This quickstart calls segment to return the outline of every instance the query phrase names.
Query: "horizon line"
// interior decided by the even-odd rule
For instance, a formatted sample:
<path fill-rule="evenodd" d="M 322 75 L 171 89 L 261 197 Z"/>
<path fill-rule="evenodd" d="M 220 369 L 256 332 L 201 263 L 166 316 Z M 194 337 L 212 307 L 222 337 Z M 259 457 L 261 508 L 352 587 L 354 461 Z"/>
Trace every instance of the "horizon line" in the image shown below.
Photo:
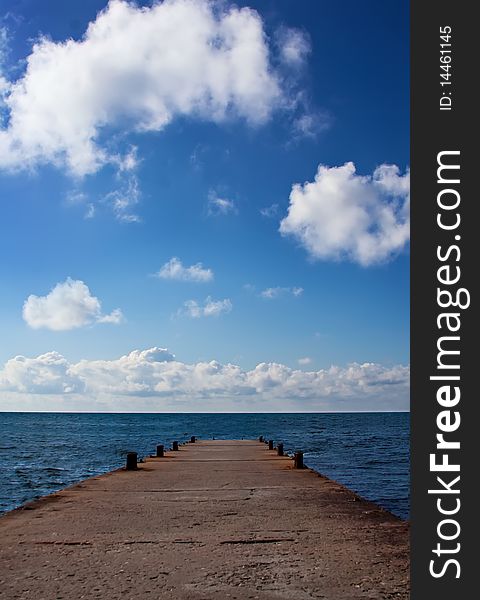
<path fill-rule="evenodd" d="M 237 414 L 241 415 L 252 414 L 260 415 L 279 414 L 371 414 L 394 413 L 405 413 L 409 414 L 411 410 L 349 410 L 341 411 L 337 410 L 313 411 L 260 411 L 256 412 L 238 411 L 204 411 L 200 412 L 190 411 L 157 411 L 153 412 L 149 411 L 73 411 L 57 411 L 53 410 L 49 411 L 23 410 L 0 410 L 0 414 L 116 414 L 146 414 L 150 415 L 163 414 L 189 414 L 193 415 L 208 414 Z"/>

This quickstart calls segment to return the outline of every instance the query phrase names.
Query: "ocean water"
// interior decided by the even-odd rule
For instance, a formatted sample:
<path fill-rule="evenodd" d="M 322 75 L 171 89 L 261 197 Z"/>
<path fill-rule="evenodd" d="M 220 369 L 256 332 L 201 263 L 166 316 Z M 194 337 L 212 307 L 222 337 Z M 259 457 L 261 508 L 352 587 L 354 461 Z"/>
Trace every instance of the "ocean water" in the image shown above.
<path fill-rule="evenodd" d="M 173 440 L 184 441 L 195 435 L 200 438 L 255 439 L 259 436 L 283 442 L 285 451 L 303 450 L 306 465 L 331 478 L 405 519 L 409 516 L 409 415 L 405 413 L 375 413 L 227 414 L 85 414 L 45 413 L 0 413 L 0 513 L 89 477 L 123 465 L 127 451 L 137 451 L 140 457 L 153 453 L 157 444 L 170 445 Z"/>

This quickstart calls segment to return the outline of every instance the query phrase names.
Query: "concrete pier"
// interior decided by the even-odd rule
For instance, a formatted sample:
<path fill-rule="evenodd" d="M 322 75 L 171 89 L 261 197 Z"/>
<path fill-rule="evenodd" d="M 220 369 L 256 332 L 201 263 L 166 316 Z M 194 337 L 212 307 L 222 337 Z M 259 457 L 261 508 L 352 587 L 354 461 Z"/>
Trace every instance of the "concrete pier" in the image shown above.
<path fill-rule="evenodd" d="M 258 441 L 195 441 L 161 457 L 151 457 L 131 472 L 123 469 L 95 477 L 0 517 L 0 599 L 67 600 L 91 599 L 248 600 L 314 600 L 409 599 L 408 525 L 372 503 L 361 500 L 346 488 L 307 469 L 294 469 L 293 461 Z"/>

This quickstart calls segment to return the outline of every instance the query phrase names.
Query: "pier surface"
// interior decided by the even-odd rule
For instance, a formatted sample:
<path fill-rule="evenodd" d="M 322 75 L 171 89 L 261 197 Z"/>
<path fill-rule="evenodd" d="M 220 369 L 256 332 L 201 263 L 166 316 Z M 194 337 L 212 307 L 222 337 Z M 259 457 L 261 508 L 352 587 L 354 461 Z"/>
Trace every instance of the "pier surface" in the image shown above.
<path fill-rule="evenodd" d="M 409 599 L 408 525 L 375 505 L 362 500 L 346 488 L 307 469 L 293 469 L 293 460 L 279 456 L 259 441 L 213 440 L 179 446 L 179 452 L 168 452 L 164 458 L 150 458 L 135 471 L 120 470 L 87 480 L 0 517 L 0 598 L 45 600 L 116 599 L 222 600 Z"/>

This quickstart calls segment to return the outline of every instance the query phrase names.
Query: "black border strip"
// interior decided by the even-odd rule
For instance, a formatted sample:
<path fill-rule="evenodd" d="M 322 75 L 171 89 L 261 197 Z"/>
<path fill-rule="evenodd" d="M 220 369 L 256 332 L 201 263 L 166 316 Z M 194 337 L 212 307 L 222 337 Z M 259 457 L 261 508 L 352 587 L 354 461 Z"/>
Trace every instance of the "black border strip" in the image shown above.
<path fill-rule="evenodd" d="M 412 463 L 411 556 L 412 600 L 424 600 L 430 598 L 437 600 L 471 598 L 476 588 L 476 534 L 480 530 L 473 513 L 478 492 L 474 490 L 477 458 L 480 454 L 476 439 L 480 439 L 476 417 L 479 400 L 474 385 L 477 351 L 475 341 L 479 332 L 476 308 L 479 251 L 475 242 L 479 236 L 476 216 L 480 198 L 474 186 L 480 167 L 476 165 L 480 152 L 473 145 L 479 130 L 476 104 L 480 104 L 473 91 L 478 79 L 478 25 L 473 15 L 474 3 L 439 0 L 433 2 L 411 1 L 411 176 L 412 209 L 411 264 L 411 454 Z M 450 290 L 453 296 L 461 287 L 467 289 L 472 301 L 468 308 L 438 308 L 437 288 Z M 459 429 L 443 435 L 445 439 L 460 442 L 460 449 L 438 450 L 436 434 L 441 433 L 436 415 L 445 410 L 450 411 L 439 423 L 444 426 L 461 418 Z M 437 391 L 440 386 L 459 386 L 461 395 L 458 404 L 448 407 L 439 405 Z M 441 69 L 440 56 L 446 56 L 449 45 L 441 47 L 440 28 L 451 27 L 451 61 L 449 70 Z M 460 465 L 460 471 L 431 472 L 429 462 L 431 453 L 436 453 L 435 461 L 440 463 L 447 452 L 449 463 Z M 437 319 L 441 312 L 458 312 L 461 326 L 458 332 L 449 332 L 444 318 L 439 329 Z M 443 340 L 443 347 L 461 351 L 458 355 L 443 355 L 443 361 L 449 368 L 439 370 L 437 341 L 443 336 L 457 336 L 461 339 Z M 436 221 L 439 211 L 445 221 L 456 222 L 457 211 L 461 219 L 458 229 L 442 230 Z M 460 281 L 455 284 L 439 284 L 437 269 L 444 265 L 450 265 L 439 276 L 452 278 L 460 270 Z M 438 476 L 459 493 L 429 494 L 428 489 L 442 489 Z M 460 202 L 456 209 L 446 211 L 439 208 L 438 198 L 453 204 L 458 195 Z M 438 161 L 461 166 L 459 170 L 447 169 L 440 171 L 440 184 L 437 175 Z M 452 511 L 457 505 L 457 497 L 460 502 L 459 511 L 451 515 L 440 515 L 439 506 Z M 439 260 L 437 247 L 443 257 L 454 244 L 460 248 L 460 257 L 454 248 L 447 259 Z M 431 380 L 430 376 L 460 376 L 460 380 Z M 444 110 L 440 110 L 441 97 L 453 99 L 448 111 L 449 100 L 442 100 Z M 459 534 L 455 522 L 440 524 L 443 518 L 458 522 Z M 451 540 L 440 540 L 439 531 L 446 537 L 452 536 Z M 438 155 L 442 152 L 460 151 L 459 154 Z M 441 573 L 446 568 L 442 576 L 434 577 L 431 572 Z M 450 482 L 459 475 L 460 479 L 455 485 Z M 461 302 L 466 303 L 467 294 L 463 293 Z M 448 71 L 450 78 L 440 77 Z M 440 544 L 441 553 L 434 554 Z"/>

